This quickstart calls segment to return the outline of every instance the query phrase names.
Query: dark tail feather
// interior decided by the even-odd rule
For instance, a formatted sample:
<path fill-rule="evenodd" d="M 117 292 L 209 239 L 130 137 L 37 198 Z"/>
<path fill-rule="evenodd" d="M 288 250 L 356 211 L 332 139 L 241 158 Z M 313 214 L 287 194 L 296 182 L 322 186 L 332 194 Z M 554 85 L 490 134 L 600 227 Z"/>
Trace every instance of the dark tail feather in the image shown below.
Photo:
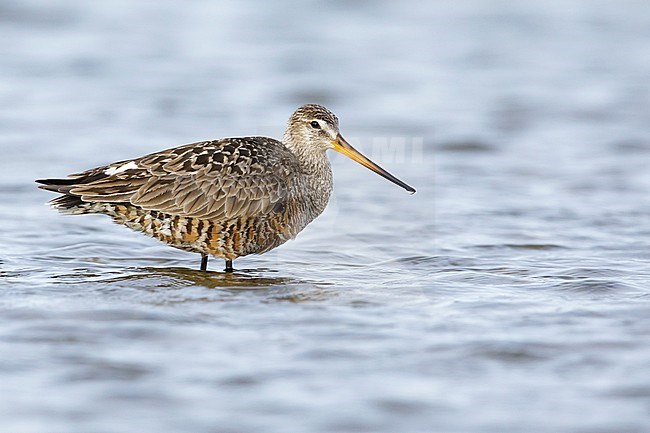
<path fill-rule="evenodd" d="M 74 189 L 107 177 L 102 167 L 90 170 L 82 173 L 73 174 L 66 178 L 37 179 L 36 182 L 40 184 L 39 188 L 49 191 L 62 194 L 62 195 L 50 200 L 49 204 L 54 208 L 64 213 L 71 214 L 79 214 L 96 213 L 98 210 L 96 203 L 83 201 L 80 196 L 71 192 Z"/>
<path fill-rule="evenodd" d="M 64 194 L 68 194 L 73 187 L 83 185 L 107 177 L 103 171 L 98 170 L 90 173 L 83 173 L 66 178 L 38 179 L 35 181 L 41 184 L 39 188 L 50 191 Z"/>
<path fill-rule="evenodd" d="M 39 179 L 35 180 L 35 182 L 46 185 L 72 185 L 76 183 L 81 179 L 77 178 L 52 178 L 50 179 Z"/>
<path fill-rule="evenodd" d="M 79 196 L 67 195 L 63 195 L 49 201 L 51 206 L 62 211 L 71 210 L 77 208 L 85 207 L 88 203 L 83 202 Z"/>
<path fill-rule="evenodd" d="M 41 180 L 37 180 L 38 183 L 42 183 L 42 185 L 39 185 L 39 188 L 45 190 L 65 194 L 69 193 L 74 186 L 74 184 L 68 185 L 53 183 L 59 179 L 43 179 Z"/>

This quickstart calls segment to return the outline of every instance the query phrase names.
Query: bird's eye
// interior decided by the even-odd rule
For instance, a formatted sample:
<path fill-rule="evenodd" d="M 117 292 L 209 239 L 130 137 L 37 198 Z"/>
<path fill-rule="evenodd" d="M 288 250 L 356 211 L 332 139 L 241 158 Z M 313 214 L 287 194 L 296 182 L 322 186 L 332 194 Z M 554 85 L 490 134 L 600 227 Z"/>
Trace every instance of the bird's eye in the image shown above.
<path fill-rule="evenodd" d="M 312 128 L 317 129 L 321 129 L 321 127 L 319 123 L 320 122 L 314 121 L 313 120 L 310 124 Z"/>

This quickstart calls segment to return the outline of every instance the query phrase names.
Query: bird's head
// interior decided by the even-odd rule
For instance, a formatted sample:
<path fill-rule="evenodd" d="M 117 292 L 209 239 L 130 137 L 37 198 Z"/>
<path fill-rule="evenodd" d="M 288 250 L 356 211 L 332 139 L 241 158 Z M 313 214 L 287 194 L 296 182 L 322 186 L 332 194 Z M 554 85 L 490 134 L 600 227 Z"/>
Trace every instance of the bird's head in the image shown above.
<path fill-rule="evenodd" d="M 359 152 L 344 139 L 339 130 L 339 121 L 336 115 L 323 106 L 315 104 L 307 104 L 298 108 L 289 119 L 283 142 L 293 151 L 298 154 L 306 154 L 323 153 L 329 149 L 337 151 L 403 188 L 411 193 L 415 193 L 415 189 L 392 175 Z"/>

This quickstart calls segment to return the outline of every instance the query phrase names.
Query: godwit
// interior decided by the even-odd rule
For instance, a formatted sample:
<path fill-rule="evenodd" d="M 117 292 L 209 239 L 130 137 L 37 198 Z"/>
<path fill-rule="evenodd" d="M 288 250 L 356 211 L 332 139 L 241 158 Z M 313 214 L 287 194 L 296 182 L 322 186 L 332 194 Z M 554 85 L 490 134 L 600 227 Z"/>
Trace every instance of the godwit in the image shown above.
<path fill-rule="evenodd" d="M 326 208 L 332 189 L 332 171 L 325 151 L 332 148 L 412 193 L 416 190 L 395 177 L 358 152 L 340 135 L 338 118 L 322 105 L 308 104 L 299 108 L 291 115 L 282 141 L 264 137 L 227 138 L 194 143 L 92 169 L 60 179 L 39 179 L 40 188 L 63 194 L 50 201 L 53 207 L 66 214 L 108 214 L 117 223 L 146 234 L 176 248 L 201 254 L 201 270 L 207 270 L 208 254 L 225 259 L 227 272 L 233 272 L 232 260 L 246 255 L 264 253 L 293 238 Z"/>

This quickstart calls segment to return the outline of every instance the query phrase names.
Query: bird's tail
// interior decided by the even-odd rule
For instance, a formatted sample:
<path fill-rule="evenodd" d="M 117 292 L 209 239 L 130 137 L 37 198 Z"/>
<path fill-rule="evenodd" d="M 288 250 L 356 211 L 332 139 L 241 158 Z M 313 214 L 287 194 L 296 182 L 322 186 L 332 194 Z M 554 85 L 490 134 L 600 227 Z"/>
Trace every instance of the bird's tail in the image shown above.
<path fill-rule="evenodd" d="M 53 199 L 48 202 L 53 208 L 58 210 L 63 213 L 75 214 L 92 213 L 90 209 L 90 203 L 84 202 L 81 199 L 81 197 L 72 195 L 62 195 Z"/>
<path fill-rule="evenodd" d="M 74 188 L 92 182 L 103 177 L 101 173 L 89 173 L 85 172 L 66 178 L 36 179 L 36 183 L 42 184 L 38 187 L 45 190 L 62 194 L 48 202 L 51 206 L 63 213 L 72 214 L 78 214 L 97 213 L 96 204 L 83 201 L 81 197 L 70 192 Z"/>

